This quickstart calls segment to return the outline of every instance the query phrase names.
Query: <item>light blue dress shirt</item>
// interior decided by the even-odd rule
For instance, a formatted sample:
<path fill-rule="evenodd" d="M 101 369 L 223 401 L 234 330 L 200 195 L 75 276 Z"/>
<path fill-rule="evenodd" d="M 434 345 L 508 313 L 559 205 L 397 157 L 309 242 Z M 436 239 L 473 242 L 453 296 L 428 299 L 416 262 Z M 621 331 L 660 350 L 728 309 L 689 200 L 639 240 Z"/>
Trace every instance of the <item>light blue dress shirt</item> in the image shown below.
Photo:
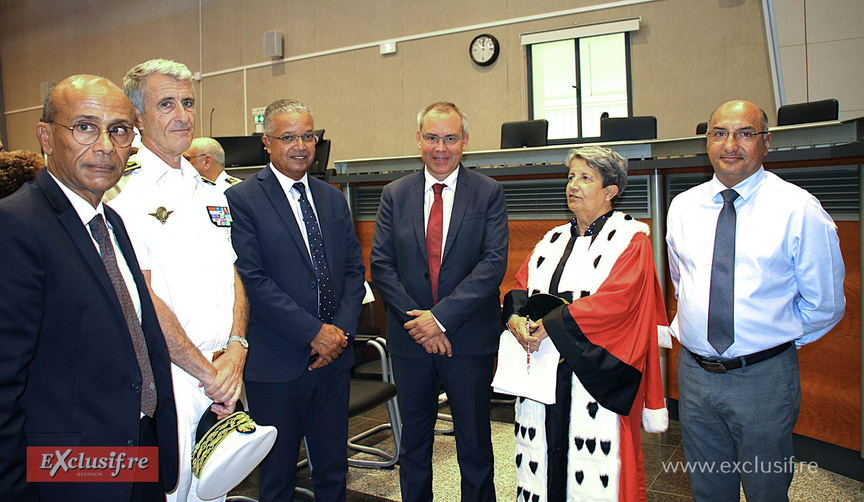
<path fill-rule="evenodd" d="M 794 340 L 797 347 L 816 340 L 826 333 L 842 318 L 845 308 L 843 285 L 845 270 L 840 251 L 837 227 L 816 198 L 802 189 L 761 168 L 733 188 L 740 194 L 734 203 L 737 215 L 734 299 L 735 341 L 720 357 L 727 358 L 748 355 Z M 707 319 L 710 280 L 716 224 L 723 202 L 720 192 L 727 188 L 715 178 L 682 193 L 671 202 L 667 224 L 667 241 L 671 276 L 678 302 L 678 312 L 669 327 L 684 347 L 697 354 L 707 357 L 719 357 L 707 339 Z"/>

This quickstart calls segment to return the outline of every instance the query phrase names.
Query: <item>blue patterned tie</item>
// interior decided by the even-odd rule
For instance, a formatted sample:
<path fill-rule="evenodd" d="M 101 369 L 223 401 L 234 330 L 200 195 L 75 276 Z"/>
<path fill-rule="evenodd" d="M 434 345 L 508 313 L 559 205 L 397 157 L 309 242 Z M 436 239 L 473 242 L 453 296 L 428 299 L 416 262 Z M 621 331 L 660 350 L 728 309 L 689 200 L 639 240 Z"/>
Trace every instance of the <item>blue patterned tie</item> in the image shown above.
<path fill-rule="evenodd" d="M 721 192 L 724 202 L 723 206 L 719 215 L 716 229 L 709 295 L 708 320 L 708 340 L 718 353 L 722 354 L 734 341 L 734 273 L 735 251 L 735 236 L 737 217 L 733 202 L 738 197 L 738 193 L 730 188 Z"/>
<path fill-rule="evenodd" d="M 325 323 L 332 323 L 336 308 L 332 279 L 327 262 L 322 236 L 316 217 L 306 195 L 305 185 L 301 182 L 296 182 L 293 187 L 301 195 L 299 200 L 304 223 L 306 229 L 313 266 L 316 272 L 319 295 L 319 310 L 318 315 L 320 320 Z"/>

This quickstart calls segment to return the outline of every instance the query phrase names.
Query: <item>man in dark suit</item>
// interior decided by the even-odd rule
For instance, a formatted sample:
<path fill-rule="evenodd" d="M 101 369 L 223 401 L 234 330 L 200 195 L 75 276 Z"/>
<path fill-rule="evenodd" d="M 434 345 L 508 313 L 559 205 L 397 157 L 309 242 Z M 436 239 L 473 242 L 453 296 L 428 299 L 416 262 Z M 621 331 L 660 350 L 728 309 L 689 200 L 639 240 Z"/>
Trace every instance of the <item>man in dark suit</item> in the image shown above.
<path fill-rule="evenodd" d="M 233 217 L 232 240 L 238 258 L 236 264 L 250 300 L 249 352 L 244 379 L 251 413 L 259 423 L 275 425 L 280 433 L 273 449 L 260 466 L 259 496 L 261 501 L 291 501 L 294 489 L 300 442 L 305 435 L 313 468 L 312 478 L 316 500 L 330 501 L 345 500 L 347 467 L 346 451 L 349 389 L 349 371 L 354 362 L 351 341 L 355 333 L 365 290 L 361 251 L 344 195 L 330 185 L 306 174 L 314 159 L 316 137 L 311 112 L 304 104 L 291 100 L 279 100 L 269 105 L 265 111 L 263 143 L 270 156 L 270 165 L 226 192 Z"/>
<path fill-rule="evenodd" d="M 443 381 L 453 416 L 460 469 L 462 500 L 481 501 L 495 500 L 490 422 L 490 394 L 494 359 L 498 344 L 500 308 L 499 288 L 507 266 L 508 233 L 506 205 L 502 187 L 496 181 L 461 166 L 461 158 L 469 138 L 466 116 L 453 103 L 441 102 L 430 105 L 418 115 L 417 144 L 426 168 L 391 183 L 384 188 L 377 217 L 371 256 L 371 272 L 376 288 L 388 307 L 387 326 L 388 349 L 392 356 L 403 424 L 400 460 L 400 477 L 403 502 L 432 500 L 431 456 L 440 387 Z"/>
<path fill-rule="evenodd" d="M 0 201 L 0 254 L 4 262 L 0 270 L 0 410 L 0 501 L 25 501 L 162 500 L 177 481 L 177 429 L 168 350 L 133 249 L 120 216 L 100 202 L 104 191 L 113 186 L 123 173 L 134 134 L 135 110 L 119 87 L 100 77 L 80 75 L 67 78 L 55 87 L 47 99 L 36 132 L 47 159 L 47 168 L 13 195 Z M 161 478 L 158 483 L 26 482 L 25 459 L 27 447 L 63 448 L 158 446 Z"/>

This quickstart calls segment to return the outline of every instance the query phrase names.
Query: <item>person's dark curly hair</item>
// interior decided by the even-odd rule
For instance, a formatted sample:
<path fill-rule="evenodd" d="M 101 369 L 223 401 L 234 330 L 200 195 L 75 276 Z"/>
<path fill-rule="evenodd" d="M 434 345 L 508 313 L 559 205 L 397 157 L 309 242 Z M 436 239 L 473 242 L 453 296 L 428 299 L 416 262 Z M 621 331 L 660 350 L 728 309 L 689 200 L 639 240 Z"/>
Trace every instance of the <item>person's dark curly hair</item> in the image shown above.
<path fill-rule="evenodd" d="M 26 150 L 14 150 L 16 151 L 0 152 L 0 198 L 6 197 L 12 194 L 25 183 L 35 179 L 36 175 L 41 169 L 45 167 L 45 162 L 43 156 L 38 153 Z"/>

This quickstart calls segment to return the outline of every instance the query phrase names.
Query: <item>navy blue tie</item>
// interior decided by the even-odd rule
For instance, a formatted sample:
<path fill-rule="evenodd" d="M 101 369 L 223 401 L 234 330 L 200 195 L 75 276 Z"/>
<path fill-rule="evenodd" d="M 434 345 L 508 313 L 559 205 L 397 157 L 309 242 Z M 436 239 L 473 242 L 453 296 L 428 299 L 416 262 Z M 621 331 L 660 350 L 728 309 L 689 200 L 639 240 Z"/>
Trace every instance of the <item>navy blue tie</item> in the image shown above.
<path fill-rule="evenodd" d="M 715 237 L 709 296 L 708 319 L 708 341 L 720 355 L 734 342 L 734 274 L 735 250 L 735 236 L 737 216 L 733 202 L 738 197 L 738 193 L 730 188 L 721 192 L 724 203 L 718 218 Z"/>
<path fill-rule="evenodd" d="M 301 182 L 296 182 L 293 187 L 300 195 L 299 201 L 308 239 L 312 260 L 316 273 L 319 296 L 319 307 L 318 318 L 325 323 L 332 323 L 336 308 L 332 277 L 328 266 L 321 232 L 315 215 L 306 195 L 305 185 Z"/>

